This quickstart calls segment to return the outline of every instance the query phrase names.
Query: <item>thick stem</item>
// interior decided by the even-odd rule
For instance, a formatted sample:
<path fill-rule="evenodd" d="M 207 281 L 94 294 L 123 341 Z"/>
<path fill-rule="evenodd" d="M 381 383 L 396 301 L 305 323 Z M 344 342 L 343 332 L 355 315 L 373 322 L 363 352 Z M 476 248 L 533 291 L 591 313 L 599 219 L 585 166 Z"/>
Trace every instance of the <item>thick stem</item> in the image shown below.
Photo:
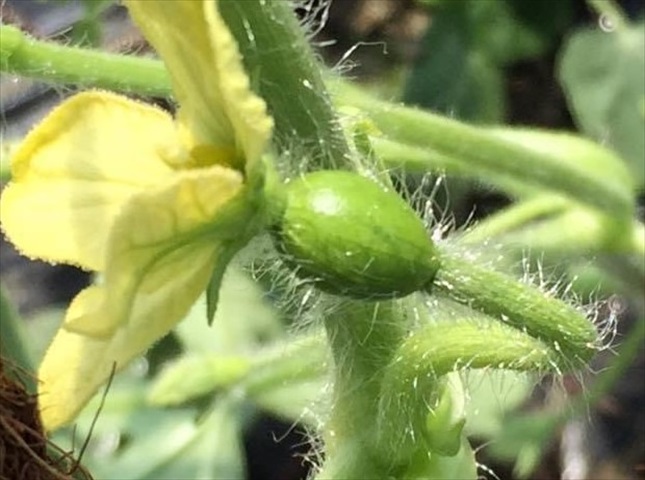
<path fill-rule="evenodd" d="M 364 478 L 369 471 L 376 477 L 385 478 L 397 466 L 389 463 L 389 456 L 376 448 L 375 440 L 378 435 L 378 405 L 384 368 L 391 359 L 394 352 L 406 334 L 406 327 L 401 310 L 396 302 L 383 302 L 377 303 L 353 301 L 347 301 L 325 317 L 325 324 L 331 345 L 335 368 L 335 377 L 333 411 L 325 432 L 326 458 L 324 469 L 319 475 L 319 479 Z"/>
<path fill-rule="evenodd" d="M 329 98 L 321 73 L 322 68 L 312 51 L 309 40 L 295 16 L 290 2 L 257 0 L 247 0 L 240 2 L 219 2 L 220 11 L 236 39 L 251 79 L 251 84 L 256 84 L 258 92 L 267 102 L 276 124 L 276 138 L 279 149 L 283 155 L 290 155 L 288 159 L 293 166 L 301 165 L 306 157 L 310 169 L 329 169 L 342 167 L 348 163 L 349 150 Z"/>

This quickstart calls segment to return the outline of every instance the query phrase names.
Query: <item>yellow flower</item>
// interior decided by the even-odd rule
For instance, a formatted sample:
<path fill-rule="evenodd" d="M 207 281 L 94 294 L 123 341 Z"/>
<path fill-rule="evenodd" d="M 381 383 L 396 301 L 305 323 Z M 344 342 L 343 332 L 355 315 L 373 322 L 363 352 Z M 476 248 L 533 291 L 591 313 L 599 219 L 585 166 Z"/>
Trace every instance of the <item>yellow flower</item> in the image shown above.
<path fill-rule="evenodd" d="M 219 14 L 216 0 L 168 1 L 126 0 L 130 13 L 168 68 L 179 109 L 175 119 L 161 110 L 106 92 L 85 92 L 66 100 L 27 136 L 11 163 L 13 179 L 1 197 L 1 221 L 5 232 L 26 256 L 74 264 L 100 273 L 99 283 L 82 291 L 74 300 L 39 369 L 41 415 L 47 430 L 69 423 L 108 377 L 114 365 L 119 369 L 145 350 L 180 321 L 211 280 L 210 292 L 215 294 L 225 267 L 232 255 L 247 242 L 263 222 L 262 189 L 264 170 L 261 158 L 273 128 L 263 101 L 251 92 L 235 42 Z"/>

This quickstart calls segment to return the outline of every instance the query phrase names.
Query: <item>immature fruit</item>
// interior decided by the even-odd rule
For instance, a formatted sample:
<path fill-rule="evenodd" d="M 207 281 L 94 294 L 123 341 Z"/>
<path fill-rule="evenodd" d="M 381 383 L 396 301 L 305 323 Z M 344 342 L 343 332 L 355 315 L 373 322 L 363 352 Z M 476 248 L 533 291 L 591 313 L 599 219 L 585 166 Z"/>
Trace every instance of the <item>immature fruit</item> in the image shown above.
<path fill-rule="evenodd" d="M 312 280 L 320 288 L 331 293 L 360 298 L 403 296 L 427 287 L 432 281 L 439 267 L 437 252 L 421 221 L 409 205 L 394 192 L 371 180 L 354 173 L 342 171 L 321 171 L 308 174 L 286 185 L 285 207 L 281 221 L 275 230 L 276 245 L 300 277 Z"/>

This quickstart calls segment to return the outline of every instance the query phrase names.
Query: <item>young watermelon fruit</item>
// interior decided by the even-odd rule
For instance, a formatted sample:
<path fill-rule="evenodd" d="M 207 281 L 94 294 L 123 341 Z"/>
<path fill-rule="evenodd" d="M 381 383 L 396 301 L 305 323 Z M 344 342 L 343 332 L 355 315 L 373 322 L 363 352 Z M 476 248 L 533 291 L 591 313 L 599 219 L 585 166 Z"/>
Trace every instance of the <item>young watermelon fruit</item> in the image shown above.
<path fill-rule="evenodd" d="M 355 298 L 401 297 L 421 289 L 428 289 L 439 267 L 438 254 L 421 220 L 410 206 L 394 191 L 356 173 L 344 171 L 320 171 L 307 174 L 285 185 L 282 214 L 273 231 L 276 246 L 299 277 L 311 280 L 323 291 Z"/>

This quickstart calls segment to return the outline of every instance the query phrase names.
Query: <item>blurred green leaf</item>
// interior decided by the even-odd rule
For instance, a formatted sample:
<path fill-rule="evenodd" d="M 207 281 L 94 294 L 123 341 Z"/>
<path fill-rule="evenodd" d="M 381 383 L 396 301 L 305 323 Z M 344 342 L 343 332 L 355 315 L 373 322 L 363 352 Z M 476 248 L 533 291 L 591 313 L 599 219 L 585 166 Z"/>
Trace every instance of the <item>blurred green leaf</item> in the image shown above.
<path fill-rule="evenodd" d="M 598 29 L 587 29 L 576 32 L 569 39 L 560 57 L 559 77 L 579 127 L 592 138 L 615 149 L 626 160 L 638 188 L 642 189 L 645 184 L 645 117 L 643 107 L 645 100 L 645 23 L 641 22 L 609 33 Z"/>
<path fill-rule="evenodd" d="M 39 311 L 27 318 L 25 324 L 26 330 L 30 339 L 29 344 L 36 365 L 39 365 L 44 355 L 56 332 L 63 321 L 65 313 L 65 309 L 58 307 L 51 307 Z"/>
<path fill-rule="evenodd" d="M 167 366 L 156 379 L 148 396 L 150 402 L 154 405 L 161 405 L 165 406 L 176 405 L 206 394 L 216 389 L 228 387 L 240 381 L 249 371 L 252 365 L 251 359 L 241 356 L 209 354 L 192 354 L 181 358 Z"/>
<path fill-rule="evenodd" d="M 321 403 L 321 398 L 328 400 L 329 396 L 321 395 L 328 380 L 327 375 L 330 370 L 328 363 L 329 356 L 328 347 L 323 334 L 315 334 L 294 338 L 287 344 L 279 344 L 257 357 L 254 367 L 240 385 L 246 392 L 248 396 L 256 405 L 281 417 L 293 420 L 299 419 L 311 422 L 319 420 L 320 412 L 325 410 L 329 405 Z M 316 411 L 311 410 L 315 407 Z"/>
<path fill-rule="evenodd" d="M 446 113 L 461 119 L 493 123 L 502 119 L 504 104 L 501 73 L 498 68 L 485 53 L 473 43 L 471 23 L 466 2 L 458 2 L 463 8 L 447 8 L 438 10 L 433 16 L 432 24 L 422 41 L 422 53 L 412 70 L 405 89 L 404 98 L 405 103 L 422 106 L 440 112 Z"/>
<path fill-rule="evenodd" d="M 557 2 L 530 2 L 530 7 L 523 10 L 516 9 L 514 5 L 521 2 L 505 0 L 489 0 L 485 1 L 471 0 L 469 4 L 468 13 L 470 20 L 469 25 L 472 31 L 474 45 L 483 52 L 498 66 L 502 66 L 514 61 L 538 56 L 544 53 L 552 41 L 552 22 L 562 15 L 562 11 L 568 2 L 561 0 Z M 538 21 L 528 24 L 524 20 L 538 17 Z M 543 15 L 544 4 L 548 5 L 549 15 Z"/>
<path fill-rule="evenodd" d="M 5 364 L 4 370 L 9 376 L 14 376 L 15 370 L 21 370 L 22 375 L 19 375 L 16 380 L 23 385 L 29 393 L 35 393 L 36 389 L 35 372 L 35 365 L 32 353 L 26 340 L 27 340 L 24 329 L 24 323 L 14 308 L 1 285 L 0 286 L 0 331 L 2 334 L 0 337 L 0 372 Z"/>
<path fill-rule="evenodd" d="M 107 394 L 104 406 L 99 415 L 83 462 L 97 479 L 115 480 L 174 479 L 217 479 L 244 478 L 244 463 L 240 444 L 242 418 L 239 411 L 239 405 L 226 397 L 219 398 L 202 418 L 196 409 L 187 407 L 171 409 L 154 408 L 145 402 L 146 393 L 150 386 L 140 381 L 139 385 L 131 383 L 114 385 Z M 98 395 L 81 414 L 76 425 L 76 448 L 87 436 L 101 399 Z M 68 429 L 57 433 L 55 440 L 61 447 L 70 449 L 71 434 Z"/>
<path fill-rule="evenodd" d="M 252 356 L 209 353 L 193 354 L 182 358 L 170 364 L 154 382 L 148 397 L 150 402 L 155 405 L 176 405 L 217 390 L 235 391 L 238 398 L 245 399 L 279 416 L 292 420 L 300 418 L 308 407 L 313 405 L 323 388 L 327 369 L 326 357 L 327 353 L 325 343 L 320 335 L 311 335 L 285 343 L 280 343 L 264 349 Z"/>
<path fill-rule="evenodd" d="M 573 21 L 574 6 L 571 0 L 524 1 L 518 0 L 501 0 L 501 2 L 483 2 L 474 0 L 481 8 L 488 3 L 495 4 L 495 8 L 489 13 L 487 18 L 482 16 L 478 24 L 479 28 L 478 37 L 489 44 L 488 49 L 492 52 L 498 52 L 496 58 L 506 63 L 533 57 L 544 55 L 560 41 L 560 37 Z"/>
<path fill-rule="evenodd" d="M 140 442 L 128 449 L 128 454 L 121 457 L 110 468 L 120 468 L 131 479 L 134 472 L 139 473 L 134 478 L 164 480 L 186 479 L 195 480 L 201 479 L 208 480 L 220 479 L 225 480 L 245 478 L 245 464 L 241 436 L 241 420 L 238 406 L 234 401 L 224 398 L 216 401 L 210 412 L 197 423 L 178 422 L 165 431 L 155 427 L 155 434 L 149 438 L 149 443 Z M 145 462 L 146 456 L 150 457 L 153 452 L 157 453 L 167 445 L 171 447 L 162 455 L 153 455 L 158 457 L 156 462 Z"/>
<path fill-rule="evenodd" d="M 330 396 L 325 389 L 330 387 L 323 376 L 317 378 L 286 382 L 273 388 L 258 392 L 254 396 L 254 402 L 256 406 L 279 417 L 288 421 L 296 421 L 317 427 L 329 411 Z"/>
<path fill-rule="evenodd" d="M 113 0 L 81 0 L 81 2 L 84 6 L 87 16 L 97 16 L 103 11 L 116 2 Z"/>
<path fill-rule="evenodd" d="M 498 458 L 510 461 L 515 461 L 514 471 L 519 478 L 526 478 L 535 469 L 549 440 L 554 434 L 561 421 L 561 415 L 548 412 L 539 412 L 535 413 L 508 416 L 504 421 L 503 427 L 489 447 L 492 455 Z"/>
<path fill-rule="evenodd" d="M 413 68 L 406 87 L 404 98 L 407 103 L 421 106 L 465 120 L 488 123 L 502 122 L 505 112 L 505 98 L 502 68 L 512 62 L 541 55 L 554 45 L 558 35 L 563 31 L 571 16 L 571 5 L 569 1 L 524 3 L 506 0 L 443 1 L 424 2 L 431 7 L 431 25 L 422 42 L 422 52 Z"/>

